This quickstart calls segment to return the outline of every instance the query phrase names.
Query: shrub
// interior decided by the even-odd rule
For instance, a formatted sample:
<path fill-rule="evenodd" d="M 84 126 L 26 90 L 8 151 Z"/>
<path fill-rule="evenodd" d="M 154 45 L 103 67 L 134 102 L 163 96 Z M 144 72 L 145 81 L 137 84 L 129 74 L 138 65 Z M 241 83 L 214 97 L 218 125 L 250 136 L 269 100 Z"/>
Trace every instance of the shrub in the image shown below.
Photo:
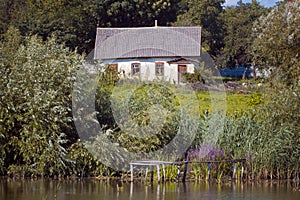
<path fill-rule="evenodd" d="M 0 124 L 0 135 L 5 136 L 0 140 L 1 152 L 5 151 L 5 170 L 11 165 L 27 165 L 28 171 L 43 175 L 51 175 L 68 173 L 68 161 L 66 157 L 67 149 L 66 143 L 77 136 L 73 136 L 71 112 L 71 98 L 72 86 L 75 76 L 76 70 L 76 66 L 81 63 L 82 57 L 66 48 L 62 45 L 57 43 L 55 37 L 51 37 L 45 42 L 36 36 L 29 36 L 23 39 L 18 35 L 18 31 L 14 29 L 10 29 L 0 46 L 1 51 L 0 84 L 1 99 L 0 112 L 1 119 Z M 11 167 L 11 171 L 17 168 Z"/>

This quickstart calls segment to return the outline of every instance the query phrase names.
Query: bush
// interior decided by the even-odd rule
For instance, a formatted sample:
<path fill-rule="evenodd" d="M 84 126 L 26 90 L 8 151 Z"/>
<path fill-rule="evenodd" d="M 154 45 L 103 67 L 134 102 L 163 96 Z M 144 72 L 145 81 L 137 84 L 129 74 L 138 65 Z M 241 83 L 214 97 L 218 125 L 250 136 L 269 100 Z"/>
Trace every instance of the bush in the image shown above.
<path fill-rule="evenodd" d="M 0 114 L 1 118 L 0 125 L 0 135 L 5 136 L 0 140 L 1 152 L 5 152 L 4 156 L 5 164 L 5 172 L 10 165 L 26 165 L 30 172 L 40 175 L 51 175 L 68 173 L 68 161 L 66 157 L 67 149 L 67 143 L 72 138 L 77 138 L 73 134 L 71 112 L 71 102 L 72 86 L 75 76 L 76 70 L 76 66 L 80 64 L 83 58 L 76 53 L 69 50 L 62 45 L 57 43 L 55 37 L 51 37 L 45 42 L 36 36 L 29 36 L 25 38 L 21 38 L 17 30 L 11 28 L 0 45 L 1 54 L 0 93 L 1 91 Z M 18 168 L 10 167 L 10 171 Z"/>

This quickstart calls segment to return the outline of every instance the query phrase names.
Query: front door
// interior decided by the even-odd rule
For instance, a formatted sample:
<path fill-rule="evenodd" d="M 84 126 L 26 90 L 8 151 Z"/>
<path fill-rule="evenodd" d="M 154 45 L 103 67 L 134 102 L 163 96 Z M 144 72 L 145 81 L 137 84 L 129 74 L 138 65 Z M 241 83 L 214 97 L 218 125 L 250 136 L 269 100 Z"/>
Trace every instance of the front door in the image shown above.
<path fill-rule="evenodd" d="M 178 83 L 183 82 L 184 82 L 183 78 L 183 74 L 187 72 L 187 66 L 185 65 L 178 65 Z"/>

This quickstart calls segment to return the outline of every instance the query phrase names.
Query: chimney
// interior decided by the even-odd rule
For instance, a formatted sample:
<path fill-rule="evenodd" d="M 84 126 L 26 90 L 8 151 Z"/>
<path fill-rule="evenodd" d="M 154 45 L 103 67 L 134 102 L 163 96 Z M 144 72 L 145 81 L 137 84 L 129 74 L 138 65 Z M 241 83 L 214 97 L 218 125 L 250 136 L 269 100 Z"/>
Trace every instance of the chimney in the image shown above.
<path fill-rule="evenodd" d="M 155 28 L 159 27 L 157 25 L 157 20 L 155 20 Z"/>

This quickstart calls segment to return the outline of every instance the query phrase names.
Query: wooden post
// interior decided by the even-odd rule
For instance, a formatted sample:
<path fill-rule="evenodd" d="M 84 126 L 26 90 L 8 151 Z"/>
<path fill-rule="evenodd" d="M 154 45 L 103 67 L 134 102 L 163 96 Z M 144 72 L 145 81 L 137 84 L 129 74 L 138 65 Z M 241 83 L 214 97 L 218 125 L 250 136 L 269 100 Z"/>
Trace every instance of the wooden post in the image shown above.
<path fill-rule="evenodd" d="M 185 163 L 183 176 L 182 181 L 183 182 L 185 182 L 186 178 L 187 171 L 188 167 L 188 163 L 190 162 L 186 161 Z"/>
<path fill-rule="evenodd" d="M 208 162 L 208 170 L 207 174 L 208 172 L 207 176 L 207 180 L 211 179 L 210 178 L 210 172 L 211 164 L 212 163 Z"/>
<path fill-rule="evenodd" d="M 236 162 L 234 160 L 233 169 L 233 173 L 232 178 L 234 179 L 235 178 L 236 170 Z"/>
<path fill-rule="evenodd" d="M 130 168 L 131 176 L 131 182 L 133 182 L 133 164 L 130 164 Z"/>
<path fill-rule="evenodd" d="M 177 181 L 179 181 L 180 175 L 180 171 L 181 173 L 180 169 L 181 165 L 179 163 L 177 166 Z"/>
<path fill-rule="evenodd" d="M 160 199 L 160 184 L 157 184 L 157 198 L 155 199 Z"/>
<path fill-rule="evenodd" d="M 146 167 L 145 176 L 145 180 L 147 180 L 148 171 L 148 167 Z"/>
<path fill-rule="evenodd" d="M 131 182 L 130 185 L 130 199 L 132 199 L 133 195 L 133 182 Z"/>
<path fill-rule="evenodd" d="M 165 170 L 165 166 L 166 165 L 162 164 L 163 176 L 163 181 L 166 181 L 166 175 Z"/>
<path fill-rule="evenodd" d="M 160 169 L 159 164 L 155 165 L 157 166 L 157 174 L 158 182 L 160 182 Z"/>
<path fill-rule="evenodd" d="M 243 179 L 244 167 L 244 162 L 242 162 L 242 166 L 241 175 L 241 179 Z"/>
<path fill-rule="evenodd" d="M 152 171 L 151 172 L 151 179 L 150 177 L 151 182 L 153 182 L 154 172 L 153 166 L 152 168 L 151 166 Z"/>

